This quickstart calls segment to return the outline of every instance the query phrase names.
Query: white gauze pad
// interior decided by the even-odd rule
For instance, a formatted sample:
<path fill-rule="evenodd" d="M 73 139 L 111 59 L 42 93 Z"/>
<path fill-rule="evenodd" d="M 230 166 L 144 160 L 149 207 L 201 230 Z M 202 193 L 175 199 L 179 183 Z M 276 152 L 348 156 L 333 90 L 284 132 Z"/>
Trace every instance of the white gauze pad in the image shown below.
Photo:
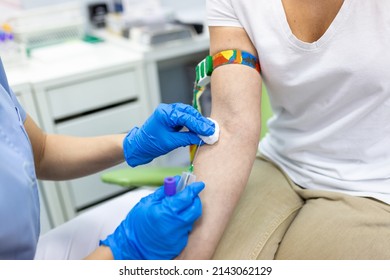
<path fill-rule="evenodd" d="M 220 131 L 218 123 L 214 120 L 210 118 L 207 118 L 215 124 L 215 132 L 211 135 L 210 136 L 206 136 L 198 135 L 202 140 L 203 141 L 207 144 L 211 145 L 217 142 L 219 138 Z"/>

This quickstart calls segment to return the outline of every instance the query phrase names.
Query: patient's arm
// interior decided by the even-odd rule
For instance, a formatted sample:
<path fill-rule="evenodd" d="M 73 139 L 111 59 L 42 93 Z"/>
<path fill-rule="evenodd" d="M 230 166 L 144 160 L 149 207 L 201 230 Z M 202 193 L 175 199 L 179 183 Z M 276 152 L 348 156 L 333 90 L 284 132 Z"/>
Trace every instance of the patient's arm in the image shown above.
<path fill-rule="evenodd" d="M 206 187 L 201 195 L 203 210 L 202 217 L 196 224 L 192 232 L 187 246 L 177 259 L 207 259 L 211 258 L 244 188 L 246 184 L 254 161 L 260 134 L 261 82 L 259 73 L 250 67 L 241 65 L 227 65 L 217 68 L 212 74 L 212 108 L 211 117 L 219 123 L 221 130 L 219 141 L 212 146 L 205 145 L 200 148 L 199 153 L 195 161 L 195 172 L 197 179 L 206 182 Z M 246 33 L 242 28 L 230 27 L 210 27 L 211 46 L 210 51 L 212 55 L 220 51 L 228 49 L 240 49 L 251 53 L 257 56 L 256 51 Z"/>

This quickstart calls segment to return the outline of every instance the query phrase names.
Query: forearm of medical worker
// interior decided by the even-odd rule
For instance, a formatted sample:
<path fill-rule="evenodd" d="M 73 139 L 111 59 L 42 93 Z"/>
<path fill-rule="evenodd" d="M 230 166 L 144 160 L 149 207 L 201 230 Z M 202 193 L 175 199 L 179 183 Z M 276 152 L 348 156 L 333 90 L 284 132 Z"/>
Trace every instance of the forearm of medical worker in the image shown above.
<path fill-rule="evenodd" d="M 36 125 L 32 119 L 28 116 L 24 124 L 30 139 L 33 149 L 37 177 L 41 179 L 54 180 L 63 180 L 76 178 L 91 174 L 116 165 L 126 160 L 129 165 L 133 167 L 150 162 L 155 158 L 165 154 L 177 148 L 199 143 L 200 141 L 199 135 L 208 136 L 213 134 L 215 130 L 215 124 L 203 116 L 191 106 L 180 103 L 160 104 L 142 126 L 131 128 L 129 134 L 110 135 L 95 137 L 76 137 L 60 135 L 46 134 Z M 183 127 L 187 127 L 187 131 L 182 131 Z"/>
<path fill-rule="evenodd" d="M 260 135 L 261 81 L 259 73 L 249 67 L 241 65 L 225 65 L 214 70 L 212 77 L 212 107 L 211 118 L 218 122 L 221 128 L 219 141 L 211 146 L 202 146 L 195 161 L 195 167 L 194 171 L 198 180 L 203 181 L 207 186 L 201 194 L 203 209 L 203 215 L 195 224 L 194 228 L 190 235 L 188 243 L 178 259 L 207 259 L 211 258 L 247 182 L 255 157 Z M 244 29 L 239 28 L 213 27 L 210 29 L 211 47 L 211 55 L 226 49 L 240 49 L 258 55 Z"/>
<path fill-rule="evenodd" d="M 122 144 L 125 134 L 119 135 L 110 135 L 86 138 L 49 134 L 44 133 L 28 115 L 24 124 L 33 148 L 35 165 L 37 177 L 41 179 L 52 180 L 62 180 L 75 178 L 91 174 L 123 162 L 124 158 Z"/>

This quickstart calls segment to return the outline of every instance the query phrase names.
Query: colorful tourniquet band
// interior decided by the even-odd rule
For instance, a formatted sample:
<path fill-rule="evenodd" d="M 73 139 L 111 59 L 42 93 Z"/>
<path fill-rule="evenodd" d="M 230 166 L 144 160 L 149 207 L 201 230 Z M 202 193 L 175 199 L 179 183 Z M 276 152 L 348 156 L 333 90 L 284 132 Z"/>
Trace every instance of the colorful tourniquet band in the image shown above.
<path fill-rule="evenodd" d="M 239 64 L 248 66 L 254 69 L 260 74 L 260 66 L 259 61 L 257 57 L 247 52 L 239 50 L 234 49 L 232 50 L 225 50 L 218 53 L 212 56 L 208 56 L 204 59 L 197 65 L 195 70 L 196 74 L 195 87 L 204 87 L 209 84 L 212 73 L 216 68 L 223 65 L 234 64 Z"/>
<path fill-rule="evenodd" d="M 233 49 L 235 50 L 228 50 L 222 51 L 212 56 L 213 64 L 213 70 L 220 66 L 228 64 L 240 64 L 248 66 L 255 69 L 256 71 L 260 73 L 260 65 L 258 59 L 253 55 L 247 52 L 246 52 L 239 50 Z"/>

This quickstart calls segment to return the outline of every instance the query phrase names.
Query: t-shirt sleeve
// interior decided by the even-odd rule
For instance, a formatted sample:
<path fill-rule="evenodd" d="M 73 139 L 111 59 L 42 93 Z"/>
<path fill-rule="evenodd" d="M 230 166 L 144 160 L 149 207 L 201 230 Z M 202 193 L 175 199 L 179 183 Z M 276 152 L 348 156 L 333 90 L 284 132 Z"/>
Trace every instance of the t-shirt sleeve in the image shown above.
<path fill-rule="evenodd" d="M 209 26 L 224 26 L 239 27 L 243 27 L 237 17 L 234 9 L 231 0 L 207 0 L 207 22 Z"/>

